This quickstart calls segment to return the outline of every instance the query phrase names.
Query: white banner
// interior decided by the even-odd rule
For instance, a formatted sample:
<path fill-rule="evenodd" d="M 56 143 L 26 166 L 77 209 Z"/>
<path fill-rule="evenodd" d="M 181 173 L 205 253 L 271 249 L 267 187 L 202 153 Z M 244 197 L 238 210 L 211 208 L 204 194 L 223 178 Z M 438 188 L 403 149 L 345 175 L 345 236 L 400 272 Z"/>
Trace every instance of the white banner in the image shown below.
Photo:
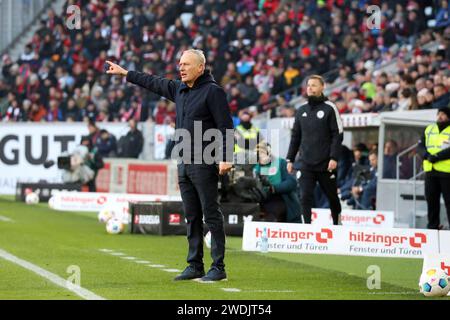
<path fill-rule="evenodd" d="M 446 254 L 440 253 L 438 254 L 427 254 L 424 256 L 423 267 L 422 272 L 429 268 L 439 268 L 445 271 L 450 275 L 450 254 Z"/>
<path fill-rule="evenodd" d="M 270 252 L 302 253 L 337 254 L 344 255 L 369 256 L 390 257 L 421 258 L 427 253 L 439 253 L 437 230 L 407 229 L 388 229 L 335 226 L 319 226 L 303 224 L 260 222 L 244 222 L 243 251 L 260 251 L 261 236 L 265 227 L 267 231 Z"/>
<path fill-rule="evenodd" d="M 450 256 L 450 231 L 446 230 L 442 230 L 440 231 L 439 232 L 439 236 L 440 252 L 445 254 L 449 254 Z"/>
<path fill-rule="evenodd" d="M 0 127 L 0 194 L 15 194 L 16 182 L 37 182 L 40 180 L 44 180 L 55 183 L 61 182 L 61 172 L 57 168 L 56 164 L 49 169 L 45 169 L 43 165 L 46 160 L 52 160 L 56 162 L 57 158 L 63 152 L 67 151 L 71 152 L 76 146 L 80 144 L 81 137 L 88 134 L 87 125 L 81 122 L 77 123 L 3 123 Z M 98 123 L 99 129 L 106 129 L 118 138 L 128 132 L 127 123 Z"/>
<path fill-rule="evenodd" d="M 181 197 L 177 196 L 155 195 L 131 194 L 100 193 L 85 192 L 58 192 L 51 198 L 51 204 L 49 204 L 53 209 L 63 211 L 80 211 L 97 212 L 106 207 L 114 207 L 121 208 L 128 211 L 129 202 L 150 201 L 181 201 Z"/>
<path fill-rule="evenodd" d="M 155 125 L 154 128 L 154 159 L 157 160 L 161 160 L 165 159 L 166 144 L 170 136 L 174 135 L 175 131 L 176 130 L 172 127 L 168 125 Z"/>
<path fill-rule="evenodd" d="M 343 209 L 341 213 L 341 219 L 342 225 L 347 226 L 359 226 L 381 228 L 394 228 L 394 215 L 392 211 L 362 210 L 353 210 Z M 324 226 L 333 224 L 331 213 L 330 209 L 312 209 L 311 224 Z"/>

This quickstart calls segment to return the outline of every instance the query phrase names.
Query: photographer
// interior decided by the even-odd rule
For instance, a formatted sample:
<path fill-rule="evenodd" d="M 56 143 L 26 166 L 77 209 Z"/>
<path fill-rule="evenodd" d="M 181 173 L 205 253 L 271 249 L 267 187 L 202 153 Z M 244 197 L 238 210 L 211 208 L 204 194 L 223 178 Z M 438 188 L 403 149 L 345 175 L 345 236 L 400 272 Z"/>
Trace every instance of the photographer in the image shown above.
<path fill-rule="evenodd" d="M 286 160 L 276 157 L 271 154 L 270 146 L 263 142 L 257 145 L 258 164 L 254 168 L 254 175 L 262 182 L 265 198 L 261 203 L 261 207 L 266 221 L 288 222 L 301 223 L 300 212 L 300 202 L 297 195 L 297 184 L 295 178 L 287 173 L 287 164 Z"/>
<path fill-rule="evenodd" d="M 371 151 L 369 154 L 370 170 L 368 172 L 364 170 L 359 173 L 352 189 L 352 194 L 353 198 L 349 201 L 354 200 L 354 209 L 371 210 L 375 210 L 376 191 L 377 185 L 377 167 L 378 157 L 376 151 Z"/>

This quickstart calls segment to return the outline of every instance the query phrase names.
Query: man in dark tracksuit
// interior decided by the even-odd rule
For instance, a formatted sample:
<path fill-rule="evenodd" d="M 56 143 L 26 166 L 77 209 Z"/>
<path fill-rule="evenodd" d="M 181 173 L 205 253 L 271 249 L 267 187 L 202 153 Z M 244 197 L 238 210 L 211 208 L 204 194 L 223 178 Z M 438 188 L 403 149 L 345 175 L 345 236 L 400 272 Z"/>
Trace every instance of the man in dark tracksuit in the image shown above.
<path fill-rule="evenodd" d="M 305 223 L 311 223 L 311 212 L 315 186 L 318 181 L 320 186 L 328 198 L 332 215 L 334 225 L 339 224 L 339 216 L 341 209 L 340 201 L 337 194 L 337 160 L 340 154 L 343 137 L 343 126 L 336 106 L 323 95 L 324 83 L 322 77 L 314 75 L 308 78 L 307 87 L 308 102 L 300 106 L 297 111 L 291 137 L 291 140 L 287 156 L 288 165 L 287 166 L 289 174 L 293 171 L 293 165 L 297 152 L 300 151 L 300 187 L 302 211 Z"/>
<path fill-rule="evenodd" d="M 176 81 L 134 71 L 127 71 L 115 64 L 108 62 L 110 66 L 107 73 L 126 76 L 127 81 L 139 85 L 176 103 L 176 130 L 185 129 L 190 133 L 191 145 L 187 147 L 184 139 L 180 142 L 183 162 L 178 165 L 178 177 L 187 225 L 187 235 L 189 246 L 187 261 L 189 265 L 175 280 L 187 280 L 201 278 L 200 281 L 217 281 L 226 279 L 224 259 L 225 249 L 225 235 L 223 223 L 223 218 L 218 198 L 218 184 L 219 174 L 223 175 L 232 168 L 232 164 L 227 159 L 232 161 L 233 135 L 233 124 L 232 119 L 224 90 L 215 82 L 209 70 L 205 70 L 205 57 L 201 51 L 191 49 L 184 52 L 179 62 L 181 81 Z M 219 165 L 203 158 L 203 152 L 209 142 L 202 139 L 204 132 L 209 129 L 218 129 L 222 135 L 222 141 L 219 141 L 221 154 L 215 156 L 214 160 L 220 159 Z M 206 275 L 204 271 L 203 256 L 203 215 L 211 233 L 211 254 L 213 261 L 210 269 Z M 194 136 L 194 129 L 201 125 L 201 137 Z M 227 155 L 227 140 L 231 145 Z M 231 139 L 225 139 L 227 135 L 231 135 Z M 188 147 L 192 152 L 185 152 Z"/>

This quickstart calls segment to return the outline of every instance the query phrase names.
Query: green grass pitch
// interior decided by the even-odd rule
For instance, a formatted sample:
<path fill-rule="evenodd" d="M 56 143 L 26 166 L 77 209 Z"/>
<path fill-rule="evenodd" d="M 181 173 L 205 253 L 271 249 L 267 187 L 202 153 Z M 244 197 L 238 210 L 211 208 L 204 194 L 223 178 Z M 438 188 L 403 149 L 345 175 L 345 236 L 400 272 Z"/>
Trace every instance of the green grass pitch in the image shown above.
<path fill-rule="evenodd" d="M 423 260 L 414 259 L 374 258 L 324 255 L 245 252 L 241 251 L 242 239 L 238 237 L 227 237 L 226 268 L 229 279 L 225 282 L 204 284 L 193 281 L 174 282 L 173 278 L 177 273 L 170 269 L 184 269 L 187 250 L 187 242 L 184 236 L 150 236 L 125 234 L 119 235 L 108 235 L 103 224 L 98 223 L 96 213 L 60 212 L 49 209 L 47 204 L 28 205 L 14 201 L 12 197 L 2 196 L 0 200 L 0 249 L 5 251 L 66 279 L 73 275 L 67 272 L 69 266 L 79 266 L 81 286 L 106 299 L 132 299 L 203 300 L 218 299 L 222 300 L 237 299 L 277 300 L 282 299 L 428 299 L 419 294 L 418 283 Z M 0 257 L 0 299 L 81 299 L 76 294 L 47 280 L 32 272 Z M 366 283 L 368 276 L 367 267 L 371 265 L 378 265 L 381 270 L 381 289 L 368 290 Z M 211 263 L 209 250 L 205 248 L 205 267 Z"/>

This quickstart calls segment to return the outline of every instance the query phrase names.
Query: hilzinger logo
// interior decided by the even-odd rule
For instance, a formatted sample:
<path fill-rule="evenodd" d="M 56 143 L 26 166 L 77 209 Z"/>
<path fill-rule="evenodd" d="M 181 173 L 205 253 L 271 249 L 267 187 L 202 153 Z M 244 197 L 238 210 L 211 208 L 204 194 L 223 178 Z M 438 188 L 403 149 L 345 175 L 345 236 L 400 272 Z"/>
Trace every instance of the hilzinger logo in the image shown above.
<path fill-rule="evenodd" d="M 290 239 L 291 242 L 296 242 L 300 240 L 307 240 L 314 239 L 320 243 L 326 243 L 333 238 L 333 234 L 332 230 L 327 228 L 323 228 L 318 232 L 310 232 L 284 231 L 281 229 L 275 230 L 268 228 L 267 231 L 268 238 L 277 239 Z M 263 230 L 256 227 L 256 238 L 261 238 Z"/>
<path fill-rule="evenodd" d="M 426 244 L 427 243 L 427 239 L 425 234 L 421 233 L 415 233 L 414 237 L 410 237 L 409 242 L 411 246 L 417 248 L 421 248 L 422 246 L 422 244 Z"/>
<path fill-rule="evenodd" d="M 370 234 L 363 232 L 349 232 L 349 240 L 357 242 L 378 243 L 383 243 L 387 248 L 393 244 L 400 244 L 409 243 L 410 246 L 416 248 L 421 248 L 423 244 L 427 244 L 427 238 L 425 234 L 421 233 L 415 233 L 414 236 L 409 237 L 405 236 L 394 236 L 379 234 L 374 233 Z"/>
<path fill-rule="evenodd" d="M 104 196 L 102 196 L 97 199 L 97 203 L 100 205 L 104 204 L 107 200 L 108 199 Z"/>
<path fill-rule="evenodd" d="M 373 223 L 376 224 L 380 224 L 385 221 L 385 218 L 383 214 L 377 214 L 373 219 Z"/>

